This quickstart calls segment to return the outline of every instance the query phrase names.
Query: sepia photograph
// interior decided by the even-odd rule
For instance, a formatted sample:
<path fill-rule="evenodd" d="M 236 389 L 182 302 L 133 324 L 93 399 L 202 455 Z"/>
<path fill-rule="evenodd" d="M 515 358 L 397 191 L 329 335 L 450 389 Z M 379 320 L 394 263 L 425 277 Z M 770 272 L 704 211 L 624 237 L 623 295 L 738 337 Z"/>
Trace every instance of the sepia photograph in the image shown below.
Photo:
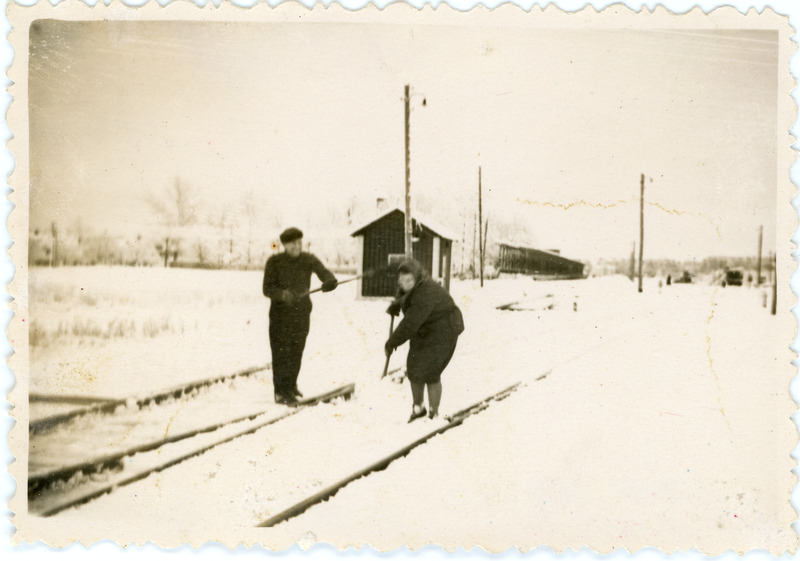
<path fill-rule="evenodd" d="M 8 72 L 13 100 L 8 116 L 16 167 L 10 178 L 12 283 L 10 437 L 16 491 L 9 506 L 16 544 L 40 540 L 53 547 L 104 540 L 169 547 L 213 541 L 226 545 L 372 547 L 382 551 L 431 545 L 498 552 L 514 548 L 687 551 L 796 553 L 799 544 L 791 495 L 795 485 L 794 318 L 791 312 L 796 190 L 789 177 L 796 110 L 789 61 L 796 49 L 788 17 L 774 12 L 631 10 L 623 6 L 570 14 L 557 10 L 415 8 L 400 4 L 354 11 L 289 4 L 201 9 L 190 3 L 94 6 L 68 0 L 60 5 L 9 6 L 15 59 Z"/>

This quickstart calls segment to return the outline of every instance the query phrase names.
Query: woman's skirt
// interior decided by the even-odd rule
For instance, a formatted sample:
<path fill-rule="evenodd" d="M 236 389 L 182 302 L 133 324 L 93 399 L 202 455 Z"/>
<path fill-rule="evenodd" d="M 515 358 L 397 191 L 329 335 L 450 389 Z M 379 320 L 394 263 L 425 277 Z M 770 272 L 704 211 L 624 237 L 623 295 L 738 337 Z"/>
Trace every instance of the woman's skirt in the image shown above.
<path fill-rule="evenodd" d="M 447 322 L 442 322 L 441 326 L 433 330 L 425 337 L 415 337 L 411 339 L 407 363 L 407 375 L 410 381 L 417 383 L 435 383 L 439 382 L 442 374 L 449 363 L 454 353 L 459 335 L 455 335 Z"/>

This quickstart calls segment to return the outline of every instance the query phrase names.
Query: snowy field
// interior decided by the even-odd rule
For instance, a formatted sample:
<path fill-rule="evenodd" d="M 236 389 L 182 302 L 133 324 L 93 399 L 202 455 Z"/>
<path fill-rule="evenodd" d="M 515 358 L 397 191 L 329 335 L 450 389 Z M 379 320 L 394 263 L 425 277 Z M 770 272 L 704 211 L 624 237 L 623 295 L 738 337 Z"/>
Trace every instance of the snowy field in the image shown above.
<path fill-rule="evenodd" d="M 174 269 L 137 268 L 76 267 L 52 269 L 32 269 L 29 276 L 31 373 L 30 392 L 40 394 L 59 394 L 104 398 L 125 398 L 189 381 L 230 373 L 268 362 L 266 315 L 268 302 L 260 293 L 260 273 L 247 273 Z"/>
<path fill-rule="evenodd" d="M 763 306 L 763 289 L 698 285 L 659 286 L 649 278 L 641 295 L 626 278 L 610 277 L 577 281 L 535 282 L 525 277 L 488 281 L 482 290 L 476 281 L 454 282 L 450 290 L 465 315 L 466 330 L 443 378 L 442 414 L 452 413 L 520 380 L 522 389 L 380 471 L 350 484 L 330 500 L 272 529 L 254 529 L 254 525 L 436 427 L 432 420 L 406 425 L 411 403 L 408 387 L 380 377 L 389 325 L 385 301 L 357 301 L 355 283 L 315 297 L 312 324 L 299 385 L 308 396 L 354 381 L 357 391 L 353 400 L 317 406 L 92 502 L 30 525 L 44 536 L 56 528 L 92 539 L 111 536 L 122 542 L 154 540 L 163 545 L 202 541 L 221 526 L 241 528 L 242 538 L 281 547 L 297 542 L 331 541 L 338 546 L 371 544 L 382 549 L 436 543 L 504 549 L 545 544 L 559 549 L 579 542 L 598 549 L 609 544 L 637 549 L 656 542 L 668 549 L 737 550 L 765 547 L 776 553 L 797 545 L 788 493 L 792 481 L 791 443 L 796 440 L 788 389 L 793 370 L 778 362 L 788 355 L 775 318 Z M 78 268 L 30 271 L 31 393 L 124 398 L 268 363 L 267 300 L 261 296 L 261 272 Z M 497 305 L 523 300 L 527 311 L 497 311 Z M 271 386 L 263 384 L 263 403 L 272 401 Z M 403 366 L 403 353 L 396 354 L 391 366 Z M 115 532 L 124 521 L 128 534 Z"/>

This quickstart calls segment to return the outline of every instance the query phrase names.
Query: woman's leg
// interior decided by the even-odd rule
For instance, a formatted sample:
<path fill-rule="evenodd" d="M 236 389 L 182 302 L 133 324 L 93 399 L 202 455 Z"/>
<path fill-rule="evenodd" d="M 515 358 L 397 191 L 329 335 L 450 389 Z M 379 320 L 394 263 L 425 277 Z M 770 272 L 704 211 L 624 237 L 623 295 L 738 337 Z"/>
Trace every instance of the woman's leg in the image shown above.
<path fill-rule="evenodd" d="M 418 409 L 422 407 L 423 403 L 424 395 L 425 384 L 420 382 L 414 382 L 409 379 L 411 387 L 413 402 L 414 406 Z"/>
<path fill-rule="evenodd" d="M 432 418 L 438 415 L 439 404 L 440 404 L 442 393 L 442 387 L 441 380 L 436 383 L 427 383 L 429 407 L 430 411 L 429 413 Z"/>
<path fill-rule="evenodd" d="M 457 342 L 457 337 L 448 344 L 442 346 L 437 349 L 440 362 L 437 369 L 439 373 L 431 373 L 436 375 L 430 377 L 436 381 L 427 383 L 430 417 L 432 418 L 438 415 L 442 392 L 442 386 L 440 377 L 452 358 L 454 353 Z"/>

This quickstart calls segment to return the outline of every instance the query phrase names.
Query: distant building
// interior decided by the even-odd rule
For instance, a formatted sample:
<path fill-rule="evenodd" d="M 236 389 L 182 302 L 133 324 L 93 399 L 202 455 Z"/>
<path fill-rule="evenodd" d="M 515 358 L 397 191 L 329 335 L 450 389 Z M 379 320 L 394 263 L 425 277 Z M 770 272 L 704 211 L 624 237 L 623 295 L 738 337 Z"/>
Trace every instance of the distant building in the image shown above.
<path fill-rule="evenodd" d="M 367 274 L 359 282 L 358 291 L 359 297 L 382 297 L 393 296 L 397 289 L 397 278 L 396 267 L 404 257 L 405 249 L 405 213 L 399 209 L 395 208 L 381 215 L 350 235 L 358 239 L 357 275 Z M 452 243 L 454 237 L 443 228 L 434 224 L 428 218 L 412 216 L 413 234 L 413 257 L 419 261 L 430 276 L 449 291 Z"/>
<path fill-rule="evenodd" d="M 516 247 L 505 244 L 500 244 L 498 265 L 498 273 L 520 273 L 542 278 L 565 279 L 575 279 L 584 277 L 584 263 L 568 259 L 560 255 L 560 252 L 552 250 L 541 250 L 530 248 Z"/>

